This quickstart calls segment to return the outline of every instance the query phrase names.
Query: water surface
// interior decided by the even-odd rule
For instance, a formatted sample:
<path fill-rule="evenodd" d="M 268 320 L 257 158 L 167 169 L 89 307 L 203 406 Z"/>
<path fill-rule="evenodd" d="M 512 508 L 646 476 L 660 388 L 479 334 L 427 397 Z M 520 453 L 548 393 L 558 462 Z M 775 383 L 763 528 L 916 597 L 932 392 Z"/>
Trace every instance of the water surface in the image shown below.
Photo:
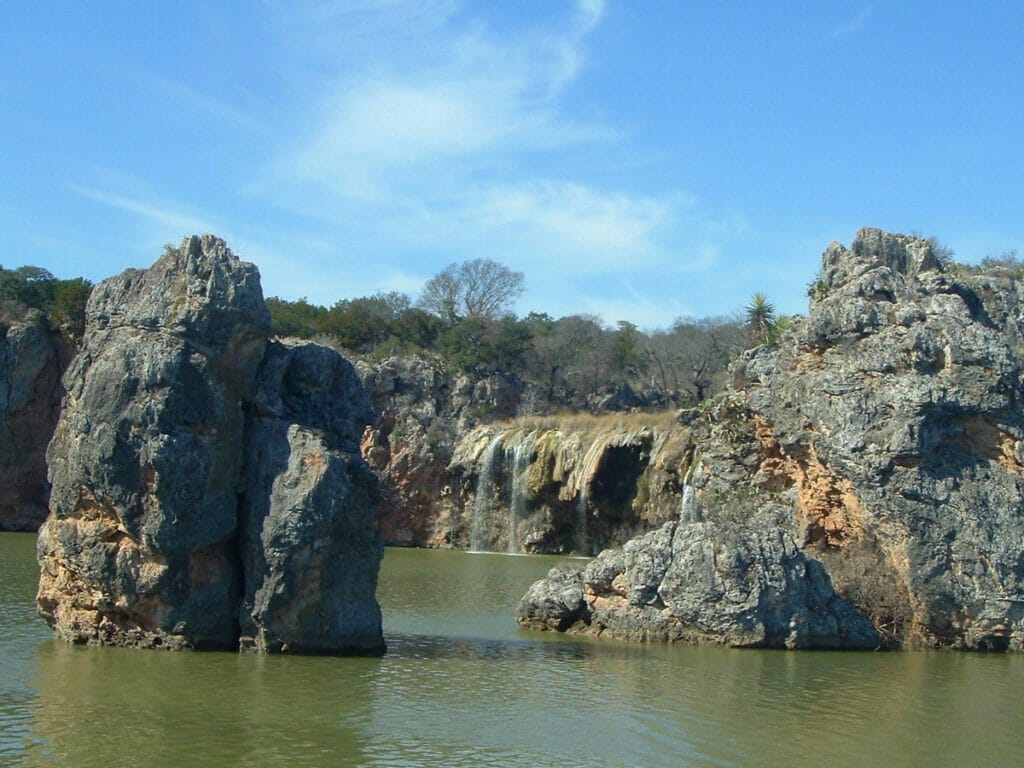
<path fill-rule="evenodd" d="M 75 647 L 53 640 L 32 605 L 37 576 L 33 535 L 0 533 L 0 765 L 55 766 L 581 766 L 958 766 L 1019 764 L 1024 751 L 1024 659 L 1018 656 L 939 653 L 801 653 L 632 645 L 518 631 L 510 610 L 531 581 L 542 576 L 557 559 L 388 549 L 379 588 L 390 652 L 381 660 L 182 653 Z"/>

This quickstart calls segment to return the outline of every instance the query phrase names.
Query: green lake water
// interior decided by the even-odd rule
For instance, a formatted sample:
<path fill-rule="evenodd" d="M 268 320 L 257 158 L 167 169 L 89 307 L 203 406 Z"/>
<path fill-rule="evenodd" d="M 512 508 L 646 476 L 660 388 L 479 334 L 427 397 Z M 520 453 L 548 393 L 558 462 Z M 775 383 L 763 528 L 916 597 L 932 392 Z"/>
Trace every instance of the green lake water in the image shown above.
<path fill-rule="evenodd" d="M 946 653 L 802 653 L 631 645 L 518 631 L 510 613 L 521 594 L 555 562 L 556 558 L 473 555 L 461 552 L 388 549 L 379 587 L 389 651 L 383 659 L 270 657 L 73 647 L 55 640 L 35 613 L 35 537 L 23 534 L 0 534 L 0 766 L 441 766 L 672 766 L 1007 766 L 1024 764 L 1024 657 Z"/>

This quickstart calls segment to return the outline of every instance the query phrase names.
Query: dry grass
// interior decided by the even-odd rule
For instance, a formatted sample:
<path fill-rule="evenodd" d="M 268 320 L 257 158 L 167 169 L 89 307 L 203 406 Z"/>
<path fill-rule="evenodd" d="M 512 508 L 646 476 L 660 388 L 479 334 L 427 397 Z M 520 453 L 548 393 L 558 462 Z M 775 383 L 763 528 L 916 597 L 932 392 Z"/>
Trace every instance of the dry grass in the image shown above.
<path fill-rule="evenodd" d="M 676 418 L 676 409 L 653 412 L 624 412 L 595 415 L 584 412 L 569 412 L 545 416 L 527 416 L 493 423 L 491 426 L 501 429 L 534 429 L 542 431 L 559 430 L 566 432 L 581 432 L 585 433 L 618 429 L 634 431 L 644 428 L 663 430 L 672 429 L 680 426 Z"/>

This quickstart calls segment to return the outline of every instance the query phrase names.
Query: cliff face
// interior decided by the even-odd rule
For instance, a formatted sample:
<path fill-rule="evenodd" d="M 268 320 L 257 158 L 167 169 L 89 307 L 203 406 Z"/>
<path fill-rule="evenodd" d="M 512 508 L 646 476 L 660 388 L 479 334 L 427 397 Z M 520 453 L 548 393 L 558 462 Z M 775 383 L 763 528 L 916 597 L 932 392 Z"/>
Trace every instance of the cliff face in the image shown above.
<path fill-rule="evenodd" d="M 514 376 L 494 375 L 483 377 L 445 373 L 419 358 L 393 358 L 375 365 L 359 363 L 359 372 L 380 419 L 363 436 L 361 452 L 380 479 L 381 492 L 376 511 L 381 532 L 388 545 L 448 547 L 488 551 L 590 553 L 658 525 L 678 513 L 694 449 L 686 428 L 672 417 L 616 414 L 514 418 L 532 396 Z M 604 398 L 595 408 L 620 407 L 620 401 Z"/>
<path fill-rule="evenodd" d="M 360 376 L 379 418 L 362 436 L 362 454 L 381 481 L 376 520 L 386 544 L 402 546 L 455 547 L 466 546 L 460 502 L 454 492 L 457 478 L 448 468 L 460 437 L 485 418 L 509 418 L 515 414 L 523 392 L 520 383 L 511 376 L 493 375 L 481 378 L 443 373 L 424 360 L 415 357 L 389 359 L 377 365 L 359 364 Z"/>
<path fill-rule="evenodd" d="M 458 537 L 462 546 L 476 551 L 574 553 L 589 555 L 678 516 L 687 493 L 686 487 L 695 465 L 696 447 L 690 431 L 670 416 L 607 415 L 597 417 L 585 416 L 520 420 L 514 423 L 483 426 L 470 431 L 460 440 L 448 469 L 461 523 Z"/>
<path fill-rule="evenodd" d="M 373 478 L 358 455 L 356 438 L 372 415 L 351 366 L 330 350 L 310 344 L 291 347 L 268 342 L 269 320 L 255 267 L 239 261 L 217 237 L 189 238 L 146 271 L 131 270 L 97 285 L 89 302 L 83 348 L 65 374 L 67 397 L 47 455 L 51 485 L 50 514 L 39 535 L 40 583 L 38 609 L 58 635 L 72 641 L 174 648 L 254 647 L 260 650 L 331 652 L 382 650 L 379 611 L 373 595 L 381 553 L 372 522 Z"/>
<path fill-rule="evenodd" d="M 0 530 L 35 531 L 46 517 L 49 488 L 46 478 L 45 449 L 57 423 L 63 391 L 61 376 L 71 355 L 70 345 L 48 329 L 41 317 L 38 322 L 18 323 L 0 329 L 0 485 L 4 490 L 0 503 Z"/>
<path fill-rule="evenodd" d="M 959 278 L 944 271 L 924 240 L 864 229 L 849 250 L 835 243 L 826 250 L 807 319 L 796 324 L 775 349 L 754 349 L 734 366 L 732 389 L 695 428 L 703 452 L 694 494 L 700 514 L 603 555 L 582 573 L 558 572 L 525 597 L 517 613 L 522 624 L 626 636 L 796 647 L 868 647 L 873 644 L 918 645 L 995 650 L 1024 648 L 1024 423 L 1022 416 L 1021 303 L 1016 288 L 994 284 L 992 278 Z"/>

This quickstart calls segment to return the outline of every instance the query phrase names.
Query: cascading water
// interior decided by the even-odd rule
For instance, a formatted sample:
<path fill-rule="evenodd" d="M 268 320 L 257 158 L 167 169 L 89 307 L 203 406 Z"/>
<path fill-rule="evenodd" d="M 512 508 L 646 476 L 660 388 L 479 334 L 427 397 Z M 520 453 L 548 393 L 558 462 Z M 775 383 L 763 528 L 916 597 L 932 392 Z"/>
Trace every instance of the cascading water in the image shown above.
<path fill-rule="evenodd" d="M 683 480 L 682 499 L 680 513 L 680 522 L 698 522 L 700 518 L 700 510 L 696 495 L 695 484 L 700 480 L 703 471 L 696 446 L 692 453 L 690 465 Z"/>
<path fill-rule="evenodd" d="M 499 449 L 502 444 L 502 434 L 493 438 L 481 456 L 475 493 L 473 509 L 473 517 L 470 535 L 470 552 L 489 551 L 484 549 L 485 516 L 488 500 L 494 496 L 496 489 L 495 476 L 496 461 Z"/>
<path fill-rule="evenodd" d="M 584 418 L 581 426 L 566 430 L 547 426 L 551 422 L 485 425 L 466 435 L 451 462 L 463 479 L 455 498 L 466 498 L 462 520 L 464 540 L 472 552 L 518 553 L 528 549 L 549 552 L 573 552 L 584 557 L 668 520 L 699 520 L 703 514 L 705 475 L 689 429 L 675 423 L 654 427 L 600 423 L 593 426 Z"/>
<path fill-rule="evenodd" d="M 574 544 L 577 554 L 586 556 L 590 554 L 589 550 L 590 546 L 587 531 L 587 513 L 588 495 L 586 485 L 580 488 L 577 505 L 574 535 Z"/>
<path fill-rule="evenodd" d="M 574 545 L 580 554 L 589 554 L 590 545 L 587 527 L 589 496 L 589 489 L 598 465 L 608 442 L 608 436 L 594 439 L 584 455 L 578 471 L 578 496 L 574 536 Z"/>
<path fill-rule="evenodd" d="M 509 523 L 507 552 L 511 554 L 519 553 L 518 521 L 528 515 L 527 490 L 530 462 L 537 432 L 533 431 L 528 434 L 516 433 L 511 445 L 506 446 L 506 460 L 510 478 Z"/>

